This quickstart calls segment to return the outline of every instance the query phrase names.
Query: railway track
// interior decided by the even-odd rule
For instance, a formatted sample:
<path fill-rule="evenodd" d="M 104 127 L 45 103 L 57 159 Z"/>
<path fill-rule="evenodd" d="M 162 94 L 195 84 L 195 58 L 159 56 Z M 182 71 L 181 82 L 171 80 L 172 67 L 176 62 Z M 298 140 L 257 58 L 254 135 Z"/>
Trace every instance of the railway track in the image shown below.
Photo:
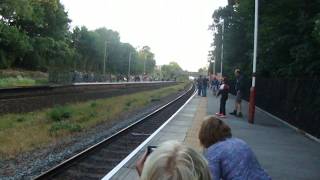
<path fill-rule="evenodd" d="M 132 124 L 97 144 L 72 157 L 53 168 L 35 178 L 36 180 L 48 179 L 67 180 L 80 179 L 93 180 L 100 179 L 117 165 L 123 159 L 141 143 L 146 139 L 180 108 L 192 95 L 195 90 L 193 85 L 187 92 L 163 106 L 155 111 Z"/>
<path fill-rule="evenodd" d="M 147 90 L 155 89 L 172 85 L 177 84 L 177 82 L 149 82 L 147 83 L 101 83 L 83 84 L 60 86 L 50 86 L 32 87 L 22 88 L 0 89 L 0 114 L 11 113 L 15 113 L 28 112 L 45 108 L 51 107 L 57 105 L 62 105 L 67 103 L 71 103 L 104 98 L 137 92 Z"/>

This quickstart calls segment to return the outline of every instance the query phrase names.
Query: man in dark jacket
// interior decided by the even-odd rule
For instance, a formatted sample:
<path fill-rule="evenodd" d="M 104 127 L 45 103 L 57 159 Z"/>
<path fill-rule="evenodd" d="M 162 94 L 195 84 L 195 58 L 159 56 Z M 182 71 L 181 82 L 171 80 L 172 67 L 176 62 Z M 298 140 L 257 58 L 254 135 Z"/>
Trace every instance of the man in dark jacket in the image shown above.
<path fill-rule="evenodd" d="M 201 74 L 197 80 L 198 96 L 199 94 L 199 97 L 202 93 L 202 86 L 203 80 Z"/>
<path fill-rule="evenodd" d="M 203 78 L 202 87 L 202 96 L 205 97 L 206 97 L 207 89 L 209 81 L 210 80 L 206 77 Z"/>
<path fill-rule="evenodd" d="M 234 111 L 229 114 L 234 115 L 238 117 L 243 117 L 241 110 L 241 103 L 243 91 L 243 76 L 241 74 L 240 69 L 236 69 L 235 71 L 236 81 L 235 87 L 236 95 L 235 103 L 235 107 Z"/>

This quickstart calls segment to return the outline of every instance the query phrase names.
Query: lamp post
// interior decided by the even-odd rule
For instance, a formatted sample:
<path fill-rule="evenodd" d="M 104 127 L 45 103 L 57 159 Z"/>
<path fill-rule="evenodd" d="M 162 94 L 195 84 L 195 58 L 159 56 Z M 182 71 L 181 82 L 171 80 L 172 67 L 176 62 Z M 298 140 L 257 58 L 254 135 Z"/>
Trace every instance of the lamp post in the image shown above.
<path fill-rule="evenodd" d="M 257 52 L 258 34 L 258 0 L 255 0 L 255 12 L 254 31 L 254 42 L 253 61 L 253 65 L 252 82 L 252 86 L 250 90 L 249 106 L 248 121 L 248 122 L 252 124 L 254 123 L 255 107 L 255 101 L 256 91 L 255 87 L 256 81 L 256 70 Z"/>
<path fill-rule="evenodd" d="M 214 54 L 213 56 L 212 51 L 209 51 L 208 58 L 208 62 L 211 63 L 212 63 L 212 74 L 215 75 L 215 65 Z"/>
<path fill-rule="evenodd" d="M 132 53 L 131 50 L 129 54 L 128 65 L 128 77 L 127 81 L 129 82 L 130 78 L 130 73 L 131 63 L 131 59 Z"/>
<path fill-rule="evenodd" d="M 105 79 L 106 76 L 106 57 L 107 45 L 107 41 L 105 41 L 104 55 L 103 66 L 103 73 Z"/>
<path fill-rule="evenodd" d="M 212 70 L 214 76 L 215 74 L 215 60 L 212 60 L 213 66 L 213 72 Z"/>
<path fill-rule="evenodd" d="M 209 66 L 208 70 L 208 74 L 210 70 L 209 67 L 210 69 L 210 64 L 212 64 L 212 75 L 215 75 L 215 60 L 211 59 L 213 57 L 208 57 Z"/>
<path fill-rule="evenodd" d="M 143 72 L 144 76 L 146 73 L 146 66 L 147 54 L 145 54 L 144 67 L 144 72 L 143 70 L 144 74 Z"/>
<path fill-rule="evenodd" d="M 160 79 L 162 82 L 162 65 L 159 65 L 160 75 Z"/>
<path fill-rule="evenodd" d="M 221 23 L 222 27 L 222 35 L 221 50 L 221 65 L 220 70 L 221 76 L 222 78 L 223 72 L 223 59 L 224 53 L 223 49 L 225 48 L 223 46 L 224 42 L 223 44 L 224 38 L 224 21 L 223 19 Z"/>

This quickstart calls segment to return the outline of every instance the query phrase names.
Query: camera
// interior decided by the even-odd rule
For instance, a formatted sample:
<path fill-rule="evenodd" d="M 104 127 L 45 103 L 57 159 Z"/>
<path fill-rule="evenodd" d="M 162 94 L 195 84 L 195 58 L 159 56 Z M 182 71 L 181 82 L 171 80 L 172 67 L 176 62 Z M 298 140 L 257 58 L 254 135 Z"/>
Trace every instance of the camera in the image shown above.
<path fill-rule="evenodd" d="M 154 149 L 158 148 L 156 147 L 158 146 L 148 146 L 147 149 L 147 156 L 154 151 Z"/>

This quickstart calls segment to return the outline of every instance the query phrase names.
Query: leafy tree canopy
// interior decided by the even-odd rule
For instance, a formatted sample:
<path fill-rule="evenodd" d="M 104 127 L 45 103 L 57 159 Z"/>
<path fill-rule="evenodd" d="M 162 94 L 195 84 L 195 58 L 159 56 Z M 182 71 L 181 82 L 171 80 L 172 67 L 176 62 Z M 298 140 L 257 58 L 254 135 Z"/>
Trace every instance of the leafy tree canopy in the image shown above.
<path fill-rule="evenodd" d="M 320 45 L 319 40 L 320 18 L 320 2 L 310 0 L 306 1 L 294 0 L 274 0 L 270 1 L 264 0 L 260 0 L 259 12 L 259 22 L 257 72 L 260 76 L 271 77 L 319 77 L 320 67 Z M 213 21 L 211 28 L 214 33 L 214 38 L 212 54 L 216 62 L 216 72 L 218 72 L 220 66 L 222 50 L 222 42 L 223 44 L 223 63 L 224 71 L 227 75 L 232 76 L 233 69 L 240 68 L 248 74 L 250 74 L 252 65 L 253 43 L 254 2 L 250 0 L 242 0 L 234 5 L 229 5 L 214 12 L 212 17 Z M 224 29 L 221 28 L 224 22 Z"/>
<path fill-rule="evenodd" d="M 131 58 L 131 68 L 133 74 L 142 74 L 144 71 L 144 66 L 147 74 L 152 73 L 155 67 L 154 55 L 151 51 L 151 48 L 147 46 L 143 47 L 139 52 L 130 44 L 121 42 L 119 33 L 110 29 L 104 28 L 99 28 L 95 30 L 88 30 L 85 26 L 81 27 L 76 27 L 69 32 L 69 23 L 72 21 L 68 18 L 68 14 L 59 0 L 2 0 L 0 3 L 0 68 L 18 68 L 47 71 L 49 70 L 62 71 L 71 70 L 87 72 L 103 73 L 104 68 L 108 73 L 119 74 L 127 74 L 129 65 L 128 59 Z"/>

